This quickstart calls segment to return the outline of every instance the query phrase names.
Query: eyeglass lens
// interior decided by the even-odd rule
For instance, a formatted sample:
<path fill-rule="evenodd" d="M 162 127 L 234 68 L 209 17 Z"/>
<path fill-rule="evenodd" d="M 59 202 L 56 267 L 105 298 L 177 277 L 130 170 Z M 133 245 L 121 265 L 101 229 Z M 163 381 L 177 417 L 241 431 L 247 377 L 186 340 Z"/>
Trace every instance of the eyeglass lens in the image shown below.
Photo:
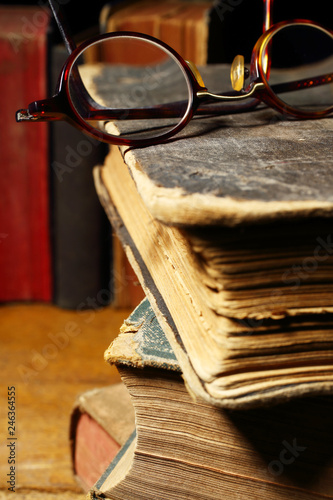
<path fill-rule="evenodd" d="M 100 66 L 96 65 L 90 67 L 84 64 L 87 55 L 84 51 L 71 68 L 69 79 L 69 90 L 72 103 L 79 114 L 91 127 L 100 128 L 102 124 L 99 115 L 107 122 L 105 126 L 107 133 L 131 139 L 148 139 L 157 137 L 166 133 L 177 126 L 187 112 L 192 96 L 190 85 L 182 67 L 176 58 L 161 46 L 153 42 L 137 37 L 124 35 L 111 37 L 95 43 L 94 47 L 90 46 L 86 50 L 93 50 L 98 52 L 103 62 Z M 87 109 L 86 102 L 80 101 L 78 89 L 77 72 L 79 72 L 84 87 L 93 100 L 92 108 L 97 108 L 97 112 L 93 113 Z M 110 121 L 104 119 L 108 116 Z"/>
<path fill-rule="evenodd" d="M 333 106 L 333 83 L 332 79 L 333 59 L 333 37 L 325 31 L 311 25 L 294 24 L 286 26 L 274 34 L 267 44 L 266 48 L 263 52 L 263 65 L 266 69 L 266 77 L 270 86 L 277 89 L 276 94 L 280 100 L 294 109 L 313 112 L 323 111 Z M 286 84 L 293 82 L 302 82 L 306 82 L 301 89 Z"/>

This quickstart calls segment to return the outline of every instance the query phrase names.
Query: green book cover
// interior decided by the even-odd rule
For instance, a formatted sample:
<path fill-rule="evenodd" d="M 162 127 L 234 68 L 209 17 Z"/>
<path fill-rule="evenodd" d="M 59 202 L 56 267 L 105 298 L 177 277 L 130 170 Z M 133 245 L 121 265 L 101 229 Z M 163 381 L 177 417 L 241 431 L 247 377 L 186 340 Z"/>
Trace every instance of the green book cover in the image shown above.
<path fill-rule="evenodd" d="M 137 367 L 153 367 L 176 371 L 181 371 L 177 360 L 173 350 L 151 307 L 146 297 L 136 308 L 130 316 L 124 322 L 118 336 L 112 343 L 105 353 L 105 360 L 111 364 L 119 365 L 124 364 Z"/>

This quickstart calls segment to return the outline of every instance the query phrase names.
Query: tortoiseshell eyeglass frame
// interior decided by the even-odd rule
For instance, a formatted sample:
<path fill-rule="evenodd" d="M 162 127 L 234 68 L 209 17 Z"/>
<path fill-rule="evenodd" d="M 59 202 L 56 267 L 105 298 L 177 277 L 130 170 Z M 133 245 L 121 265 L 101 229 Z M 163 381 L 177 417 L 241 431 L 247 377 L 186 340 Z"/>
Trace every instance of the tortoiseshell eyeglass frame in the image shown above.
<path fill-rule="evenodd" d="M 321 75 L 316 78 L 282 84 L 271 87 L 266 78 L 267 72 L 263 66 L 269 44 L 273 36 L 285 27 L 298 25 L 311 26 L 333 38 L 333 31 L 309 20 L 297 19 L 290 21 L 283 21 L 271 26 L 271 16 L 273 0 L 264 0 L 264 31 L 253 48 L 249 76 L 249 84 L 243 90 L 221 94 L 211 93 L 204 85 L 201 77 L 196 68 L 186 61 L 173 49 L 154 37 L 134 32 L 118 32 L 100 35 L 90 39 L 76 47 L 59 6 L 55 0 L 48 0 L 52 11 L 70 55 L 63 67 L 54 96 L 48 99 L 40 100 L 29 104 L 28 108 L 19 110 L 16 115 L 17 121 L 46 121 L 65 120 L 101 141 L 117 145 L 144 146 L 163 142 L 176 134 L 186 126 L 194 114 L 215 114 L 243 112 L 253 109 L 262 102 L 280 112 L 301 119 L 323 118 L 333 112 L 333 106 L 322 111 L 308 111 L 296 109 L 288 105 L 277 97 L 276 92 L 296 90 L 333 82 L 333 73 Z M 184 114 L 178 123 L 172 129 L 153 138 L 133 139 L 108 134 L 102 130 L 90 126 L 87 120 L 111 120 L 115 115 L 115 110 L 109 110 L 98 105 L 87 92 L 75 67 L 75 63 L 86 49 L 92 45 L 115 37 L 124 37 L 145 40 L 159 46 L 178 62 L 189 87 L 189 101 Z M 152 109 L 147 109 L 127 109 L 126 118 L 150 118 Z M 73 85 L 75 89 L 75 97 L 84 113 L 78 112 L 72 101 Z M 171 103 L 168 113 L 168 117 L 174 116 Z M 154 110 L 154 118 L 159 117 L 158 105 Z M 165 106 L 159 116 L 166 116 Z M 71 92 L 68 86 L 71 74 Z M 227 107 L 223 108 L 225 102 Z"/>

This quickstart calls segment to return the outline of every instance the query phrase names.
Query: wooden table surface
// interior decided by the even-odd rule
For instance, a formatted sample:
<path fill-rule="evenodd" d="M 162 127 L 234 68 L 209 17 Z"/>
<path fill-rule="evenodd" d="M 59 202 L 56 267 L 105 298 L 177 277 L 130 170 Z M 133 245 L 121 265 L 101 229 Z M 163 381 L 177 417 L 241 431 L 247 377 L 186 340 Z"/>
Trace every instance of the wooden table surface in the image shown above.
<path fill-rule="evenodd" d="M 39 304 L 23 304 L 21 305 L 5 305 L 0 308 L 0 339 L 1 345 L 0 368 L 1 377 L 0 410 L 1 429 L 0 464 L 1 477 L 0 481 L 0 498 L 6 498 L 12 493 L 7 490 L 6 475 L 9 471 L 7 440 L 8 435 L 7 412 L 7 387 L 15 386 L 16 406 L 16 469 L 15 488 L 17 500 L 34 498 L 71 500 L 85 498 L 75 481 L 72 474 L 68 436 L 69 423 L 72 406 L 77 395 L 85 390 L 110 384 L 120 380 L 117 370 L 104 362 L 103 355 L 112 340 L 118 333 L 123 320 L 130 314 L 130 310 L 114 310 L 110 308 L 82 312 L 62 310 L 54 306 Z"/>

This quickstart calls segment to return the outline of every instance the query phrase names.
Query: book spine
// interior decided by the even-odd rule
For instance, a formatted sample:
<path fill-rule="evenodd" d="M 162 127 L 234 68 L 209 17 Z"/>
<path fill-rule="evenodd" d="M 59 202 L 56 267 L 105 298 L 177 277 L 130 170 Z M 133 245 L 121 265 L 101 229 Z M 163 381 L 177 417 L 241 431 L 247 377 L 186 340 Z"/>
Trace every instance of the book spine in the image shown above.
<path fill-rule="evenodd" d="M 0 284 L 0 301 L 33 300 L 50 301 L 52 293 L 51 254 L 50 236 L 49 197 L 48 131 L 46 124 L 16 124 L 15 119 L 15 111 L 37 98 L 41 99 L 46 97 L 47 89 L 46 69 L 47 65 L 47 34 L 49 23 L 49 15 L 45 9 L 29 7 L 9 7 L 1 6 L 0 11 L 0 68 L 1 72 L 0 85 L 0 93 L 2 97 L 0 127 L 2 171 L 0 178 Z"/>
<path fill-rule="evenodd" d="M 111 258 L 110 251 L 111 227 L 101 206 L 95 190 L 92 175 L 93 167 L 103 161 L 105 154 L 105 145 L 91 138 L 65 122 L 56 122 L 51 125 L 51 156 L 50 161 L 51 171 L 52 229 L 54 289 L 53 302 L 61 307 L 71 309 L 88 307 L 93 299 L 96 308 L 108 305 L 111 301 L 112 293 L 110 282 L 111 276 Z M 57 79 L 67 55 L 64 46 L 52 46 L 51 59 L 51 80 L 55 88 Z"/>

